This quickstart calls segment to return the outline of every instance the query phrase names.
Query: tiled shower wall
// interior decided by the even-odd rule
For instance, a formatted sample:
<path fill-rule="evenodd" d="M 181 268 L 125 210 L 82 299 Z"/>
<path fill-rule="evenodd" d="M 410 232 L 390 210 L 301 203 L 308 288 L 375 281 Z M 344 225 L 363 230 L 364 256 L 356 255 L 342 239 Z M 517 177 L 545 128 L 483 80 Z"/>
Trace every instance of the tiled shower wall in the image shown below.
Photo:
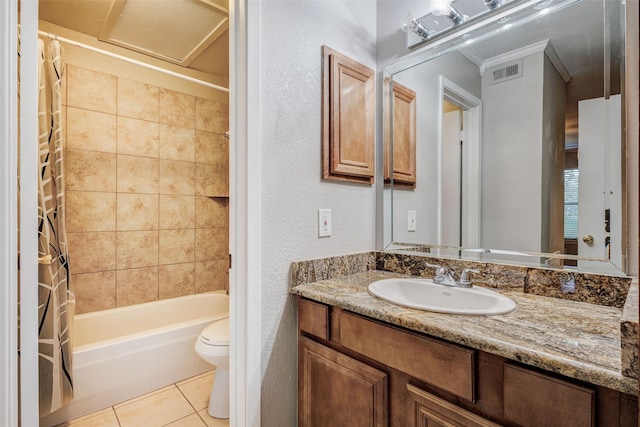
<path fill-rule="evenodd" d="M 76 294 L 76 313 L 83 313 L 220 289 L 228 288 L 228 141 L 224 134 L 228 129 L 228 103 L 201 98 L 69 64 L 67 68 L 66 97 L 66 138 L 67 229 L 72 285 Z"/>

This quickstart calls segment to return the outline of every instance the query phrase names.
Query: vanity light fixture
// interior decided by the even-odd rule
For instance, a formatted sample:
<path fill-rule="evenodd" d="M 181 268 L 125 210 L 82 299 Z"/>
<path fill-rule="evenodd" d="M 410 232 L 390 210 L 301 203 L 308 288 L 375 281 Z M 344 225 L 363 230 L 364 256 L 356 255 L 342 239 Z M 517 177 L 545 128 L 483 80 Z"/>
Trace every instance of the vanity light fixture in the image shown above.
<path fill-rule="evenodd" d="M 432 10 L 432 14 L 436 16 L 444 16 L 448 18 L 454 26 L 461 24 L 466 18 L 451 4 L 453 0 L 431 0 Z"/>
<path fill-rule="evenodd" d="M 503 2 L 503 0 L 484 0 L 484 3 L 486 7 L 490 10 L 496 9 L 497 8 L 501 6 Z"/>
<path fill-rule="evenodd" d="M 427 39 L 431 36 L 431 32 L 427 26 L 418 19 L 413 18 L 415 19 L 412 19 L 408 27 L 412 31 L 423 39 Z"/>
<path fill-rule="evenodd" d="M 518 0 L 466 0 L 462 1 L 452 0 L 429 0 L 429 6 L 430 12 L 423 16 L 419 17 L 415 17 L 409 14 L 402 26 L 403 31 L 407 32 L 407 46 L 412 47 L 434 38 L 436 36 L 447 32 L 469 21 L 491 12 L 495 11 L 508 3 L 520 1 Z M 553 1 L 551 0 L 539 0 L 543 2 Z"/>

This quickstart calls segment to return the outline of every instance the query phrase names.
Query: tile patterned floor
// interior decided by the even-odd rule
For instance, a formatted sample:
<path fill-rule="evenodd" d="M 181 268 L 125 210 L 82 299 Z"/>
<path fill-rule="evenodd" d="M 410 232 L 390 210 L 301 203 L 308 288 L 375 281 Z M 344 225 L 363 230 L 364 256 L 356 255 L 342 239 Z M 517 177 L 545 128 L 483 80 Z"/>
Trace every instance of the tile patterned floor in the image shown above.
<path fill-rule="evenodd" d="M 229 427 L 229 419 L 219 419 L 209 416 L 207 412 L 208 400 L 215 371 L 211 371 L 116 405 L 59 425 L 58 427 L 159 427 L 167 426 L 176 427 Z"/>

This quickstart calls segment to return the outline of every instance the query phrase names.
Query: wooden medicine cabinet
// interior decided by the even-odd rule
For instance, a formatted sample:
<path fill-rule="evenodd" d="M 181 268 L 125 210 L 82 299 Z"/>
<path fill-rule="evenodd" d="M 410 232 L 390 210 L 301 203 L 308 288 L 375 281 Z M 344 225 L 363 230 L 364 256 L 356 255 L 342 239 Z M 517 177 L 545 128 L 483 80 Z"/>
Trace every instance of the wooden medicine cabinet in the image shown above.
<path fill-rule="evenodd" d="M 374 71 L 365 66 L 326 46 L 322 46 L 323 66 L 322 136 L 323 178 L 328 179 L 370 184 L 374 182 L 375 126 L 375 100 Z"/>
<path fill-rule="evenodd" d="M 396 82 L 392 83 L 393 99 L 393 137 L 390 141 L 390 134 L 385 134 L 384 153 L 384 175 L 385 183 L 390 184 L 392 175 L 391 171 L 393 167 L 393 185 L 400 188 L 415 188 L 416 182 L 416 92 Z M 391 84 L 390 80 L 384 80 L 387 94 Z M 393 163 L 391 159 L 391 151 L 393 155 Z M 390 98 L 385 95 L 385 100 Z M 387 125 L 385 129 L 391 129 Z"/>

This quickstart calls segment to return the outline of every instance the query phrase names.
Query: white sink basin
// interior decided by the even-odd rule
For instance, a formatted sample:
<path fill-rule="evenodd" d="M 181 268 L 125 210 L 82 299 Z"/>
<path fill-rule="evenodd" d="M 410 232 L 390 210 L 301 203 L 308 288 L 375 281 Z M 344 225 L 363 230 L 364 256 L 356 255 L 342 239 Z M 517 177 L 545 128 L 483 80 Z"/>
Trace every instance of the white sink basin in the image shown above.
<path fill-rule="evenodd" d="M 436 312 L 454 314 L 487 315 L 503 314 L 513 311 L 516 307 L 515 302 L 501 294 L 482 287 L 463 288 L 453 287 L 436 284 L 430 279 L 394 279 L 380 280 L 372 283 L 367 287 L 370 294 L 392 303 L 412 308 Z"/>

